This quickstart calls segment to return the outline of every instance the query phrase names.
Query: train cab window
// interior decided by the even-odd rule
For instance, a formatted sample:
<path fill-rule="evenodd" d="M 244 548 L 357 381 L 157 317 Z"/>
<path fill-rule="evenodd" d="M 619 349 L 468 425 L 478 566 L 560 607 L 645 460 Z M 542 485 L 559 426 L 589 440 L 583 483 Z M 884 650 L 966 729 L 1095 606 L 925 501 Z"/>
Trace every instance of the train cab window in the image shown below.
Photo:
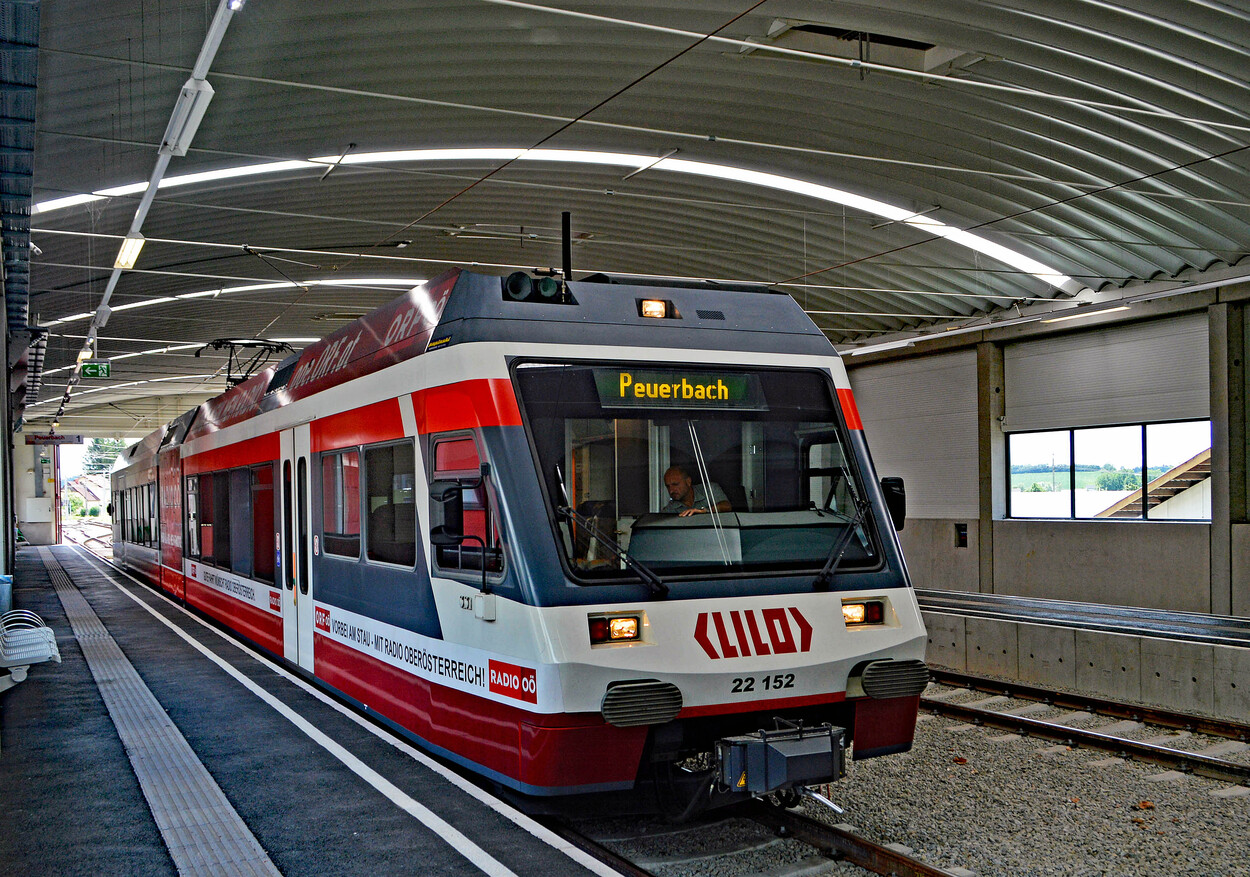
<path fill-rule="evenodd" d="M 357 450 L 322 455 L 321 499 L 322 503 L 322 546 L 325 554 L 355 558 L 359 557 L 360 545 L 360 456 Z"/>
<path fill-rule="evenodd" d="M 480 480 L 481 458 L 475 441 L 472 435 L 459 434 L 431 439 L 432 480 L 452 480 L 467 484 Z M 496 519 L 490 514 L 493 501 L 487 502 L 489 483 L 463 492 L 464 532 L 486 542 L 486 571 L 498 573 L 502 570 L 503 556 Z M 474 539 L 467 539 L 458 546 L 438 546 L 436 560 L 441 569 L 482 570 L 482 543 Z"/>
<path fill-rule="evenodd" d="M 548 513 L 570 572 L 580 581 L 612 581 L 631 576 L 620 556 L 621 549 L 662 577 L 750 571 L 808 573 L 819 570 L 842 544 L 841 573 L 878 568 L 882 560 L 871 514 L 863 512 L 862 472 L 853 452 L 829 374 L 818 370 L 619 363 L 571 364 L 521 363 L 513 371 L 524 420 L 552 509 Z"/>
<path fill-rule="evenodd" d="M 367 529 L 366 534 L 368 560 L 411 566 L 416 563 L 415 456 L 411 442 L 402 443 L 365 448 Z"/>
<path fill-rule="evenodd" d="M 274 465 L 268 463 L 250 468 L 251 509 L 252 513 L 252 549 L 253 577 L 272 584 L 275 580 L 276 563 L 275 524 Z"/>

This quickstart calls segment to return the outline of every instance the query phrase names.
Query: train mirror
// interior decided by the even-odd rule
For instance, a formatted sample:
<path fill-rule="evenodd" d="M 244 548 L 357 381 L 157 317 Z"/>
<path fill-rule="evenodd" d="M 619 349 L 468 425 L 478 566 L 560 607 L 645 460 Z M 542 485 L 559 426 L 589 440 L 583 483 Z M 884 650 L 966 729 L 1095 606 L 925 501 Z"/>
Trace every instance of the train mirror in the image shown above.
<path fill-rule="evenodd" d="M 450 546 L 458 545 L 465 539 L 462 484 L 455 481 L 436 481 L 430 484 L 430 535 L 431 543 L 435 545 Z"/>
<path fill-rule="evenodd" d="M 113 503 L 109 503 L 106 508 L 107 514 L 111 517 L 115 512 L 115 508 Z"/>
<path fill-rule="evenodd" d="M 881 478 L 880 485 L 887 509 L 896 530 L 901 531 L 904 527 L 906 512 L 906 493 L 903 478 L 894 476 L 889 476 Z"/>

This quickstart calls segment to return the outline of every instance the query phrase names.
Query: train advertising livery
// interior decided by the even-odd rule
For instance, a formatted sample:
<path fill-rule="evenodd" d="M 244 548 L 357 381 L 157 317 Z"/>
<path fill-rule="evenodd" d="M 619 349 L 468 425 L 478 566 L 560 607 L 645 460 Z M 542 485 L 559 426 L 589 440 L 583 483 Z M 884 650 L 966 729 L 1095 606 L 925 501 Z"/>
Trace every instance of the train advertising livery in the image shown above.
<path fill-rule="evenodd" d="M 540 669 L 521 666 L 495 658 L 485 651 L 427 637 L 336 607 L 317 604 L 314 615 L 318 635 L 327 637 L 375 659 L 438 684 L 503 702 L 532 705 L 540 712 L 559 712 L 562 708 L 559 696 L 559 686 Z"/>
<path fill-rule="evenodd" d="M 189 580 L 194 581 L 219 593 L 248 604 L 273 615 L 282 615 L 280 601 L 272 600 L 272 594 L 276 593 L 270 586 L 196 561 L 188 561 L 186 565 L 186 575 Z"/>

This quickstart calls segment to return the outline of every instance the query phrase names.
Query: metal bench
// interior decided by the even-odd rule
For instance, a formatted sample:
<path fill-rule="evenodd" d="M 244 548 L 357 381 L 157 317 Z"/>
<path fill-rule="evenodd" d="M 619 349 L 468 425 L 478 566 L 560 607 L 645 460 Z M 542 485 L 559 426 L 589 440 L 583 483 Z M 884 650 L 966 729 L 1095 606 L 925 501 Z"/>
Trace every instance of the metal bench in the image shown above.
<path fill-rule="evenodd" d="M 0 614 L 0 668 L 8 669 L 10 675 L 0 678 L 0 694 L 25 680 L 30 665 L 51 660 L 60 663 L 61 659 L 53 630 L 34 612 L 19 609 Z"/>

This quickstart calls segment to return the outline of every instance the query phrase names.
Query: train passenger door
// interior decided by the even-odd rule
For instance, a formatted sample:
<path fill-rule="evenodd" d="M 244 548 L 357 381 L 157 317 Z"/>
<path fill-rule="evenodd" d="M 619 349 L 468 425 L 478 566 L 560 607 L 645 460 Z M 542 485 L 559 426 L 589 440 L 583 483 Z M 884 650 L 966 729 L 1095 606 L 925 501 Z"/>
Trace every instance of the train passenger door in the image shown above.
<path fill-rule="evenodd" d="M 281 523 L 278 535 L 283 591 L 284 656 L 307 670 L 313 671 L 313 631 L 314 617 L 310 570 L 310 514 L 310 429 L 307 423 L 281 433 Z"/>

